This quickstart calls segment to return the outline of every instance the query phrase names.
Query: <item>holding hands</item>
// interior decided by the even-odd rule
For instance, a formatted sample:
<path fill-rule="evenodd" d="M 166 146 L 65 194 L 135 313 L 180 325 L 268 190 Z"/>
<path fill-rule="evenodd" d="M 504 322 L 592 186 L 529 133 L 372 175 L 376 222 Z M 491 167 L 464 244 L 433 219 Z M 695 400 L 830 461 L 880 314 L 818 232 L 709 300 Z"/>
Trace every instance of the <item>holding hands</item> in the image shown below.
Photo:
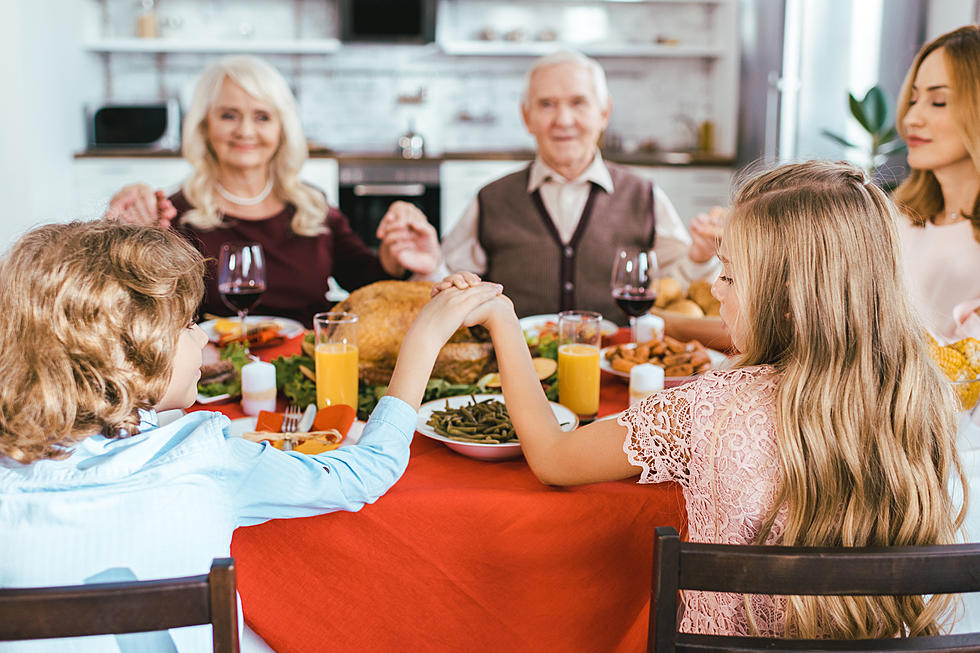
<path fill-rule="evenodd" d="M 703 213 L 697 215 L 690 224 L 690 232 L 693 242 L 689 250 L 689 258 L 696 263 L 706 262 L 716 255 L 716 249 L 721 237 L 724 221 L 728 214 L 728 209 L 715 206 L 707 214 Z"/>
<path fill-rule="evenodd" d="M 114 195 L 105 214 L 105 218 L 114 221 L 144 226 L 169 227 L 170 223 L 177 215 L 177 211 L 162 190 L 153 190 L 149 185 L 139 183 L 126 186 Z"/>
<path fill-rule="evenodd" d="M 379 224 L 376 234 L 381 241 L 379 257 L 384 269 L 393 276 L 400 276 L 407 270 L 421 274 L 429 274 L 435 270 L 441 258 L 441 252 L 436 231 L 423 214 L 413 203 L 397 201 L 391 205 Z"/>

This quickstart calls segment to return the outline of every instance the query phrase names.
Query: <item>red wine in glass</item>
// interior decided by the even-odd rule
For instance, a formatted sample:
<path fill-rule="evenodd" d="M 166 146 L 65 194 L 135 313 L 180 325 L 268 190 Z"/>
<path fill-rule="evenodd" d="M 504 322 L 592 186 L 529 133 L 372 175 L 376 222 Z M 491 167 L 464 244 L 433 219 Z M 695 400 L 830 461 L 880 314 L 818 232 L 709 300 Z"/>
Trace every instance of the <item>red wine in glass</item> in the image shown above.
<path fill-rule="evenodd" d="M 246 319 L 247 313 L 256 306 L 266 289 L 264 266 L 264 253 L 260 244 L 252 242 L 232 242 L 221 245 L 218 266 L 218 289 L 224 303 L 237 312 L 241 323 L 241 335 L 246 351 L 248 350 Z"/>
<path fill-rule="evenodd" d="M 647 313 L 653 306 L 657 296 L 655 292 L 648 288 L 634 288 L 629 286 L 625 286 L 621 288 L 617 288 L 612 291 L 612 296 L 619 308 L 628 316 L 632 318 L 638 317 Z"/>
<path fill-rule="evenodd" d="M 255 288 L 248 286 L 229 286 L 220 288 L 221 298 L 228 307 L 237 312 L 240 311 L 250 312 L 257 304 L 265 290 Z"/>
<path fill-rule="evenodd" d="M 610 286 L 613 299 L 619 307 L 629 318 L 633 343 L 637 341 L 637 317 L 646 313 L 656 301 L 658 266 L 656 257 L 653 251 L 637 248 L 625 247 L 618 250 L 614 260 Z"/>

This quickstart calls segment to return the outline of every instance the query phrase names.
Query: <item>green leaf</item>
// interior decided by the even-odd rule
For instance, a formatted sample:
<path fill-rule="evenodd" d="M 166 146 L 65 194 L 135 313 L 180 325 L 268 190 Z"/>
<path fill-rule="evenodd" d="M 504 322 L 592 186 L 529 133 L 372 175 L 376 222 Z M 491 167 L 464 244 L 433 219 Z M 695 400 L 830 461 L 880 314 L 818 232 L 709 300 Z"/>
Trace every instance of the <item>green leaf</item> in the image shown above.
<path fill-rule="evenodd" d="M 874 85 L 867 93 L 861 103 L 863 110 L 863 114 L 866 120 L 866 129 L 872 134 L 876 134 L 882 130 L 888 117 L 888 111 L 887 100 L 883 91 L 878 85 Z"/>
<path fill-rule="evenodd" d="M 899 136 L 896 128 L 893 124 L 893 126 L 889 127 L 886 131 L 878 136 L 878 141 L 879 145 L 884 145 L 899 138 Z"/>
<path fill-rule="evenodd" d="M 907 148 L 904 142 L 897 142 L 883 145 L 878 151 L 878 154 L 883 155 L 888 155 L 897 153 L 905 151 Z"/>
<path fill-rule="evenodd" d="M 872 133 L 874 131 L 870 126 L 869 118 L 866 114 L 864 105 L 851 93 L 848 94 L 851 114 L 867 132 Z"/>
<path fill-rule="evenodd" d="M 845 147 L 852 148 L 856 148 L 856 146 L 844 138 L 825 129 L 821 130 L 821 132 L 823 135 L 829 138 L 839 144 Z"/>

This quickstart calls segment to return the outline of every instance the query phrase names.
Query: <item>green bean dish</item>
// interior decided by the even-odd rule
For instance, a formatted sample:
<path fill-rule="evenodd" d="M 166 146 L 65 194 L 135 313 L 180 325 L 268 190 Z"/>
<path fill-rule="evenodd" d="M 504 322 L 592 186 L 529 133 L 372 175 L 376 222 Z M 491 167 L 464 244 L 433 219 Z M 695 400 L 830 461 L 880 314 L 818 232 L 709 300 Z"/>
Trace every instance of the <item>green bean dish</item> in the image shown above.
<path fill-rule="evenodd" d="M 471 402 L 451 409 L 447 400 L 445 410 L 433 411 L 426 424 L 443 437 L 462 442 L 494 444 L 517 441 L 517 437 L 509 415 L 504 404 L 496 399 L 487 399 L 479 401 L 471 395 Z"/>

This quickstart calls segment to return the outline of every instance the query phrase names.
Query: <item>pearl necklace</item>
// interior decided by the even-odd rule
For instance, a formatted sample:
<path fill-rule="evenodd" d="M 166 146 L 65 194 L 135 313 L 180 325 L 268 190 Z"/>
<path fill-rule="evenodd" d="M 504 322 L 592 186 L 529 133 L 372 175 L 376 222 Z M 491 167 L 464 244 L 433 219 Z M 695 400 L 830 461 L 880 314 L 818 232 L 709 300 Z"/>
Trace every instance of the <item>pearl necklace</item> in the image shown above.
<path fill-rule="evenodd" d="M 230 202 L 242 206 L 251 206 L 259 204 L 267 198 L 271 192 L 273 187 L 273 179 L 270 177 L 265 187 L 258 195 L 251 197 L 240 197 L 233 194 L 219 183 L 217 183 L 217 189 L 220 195 Z"/>

